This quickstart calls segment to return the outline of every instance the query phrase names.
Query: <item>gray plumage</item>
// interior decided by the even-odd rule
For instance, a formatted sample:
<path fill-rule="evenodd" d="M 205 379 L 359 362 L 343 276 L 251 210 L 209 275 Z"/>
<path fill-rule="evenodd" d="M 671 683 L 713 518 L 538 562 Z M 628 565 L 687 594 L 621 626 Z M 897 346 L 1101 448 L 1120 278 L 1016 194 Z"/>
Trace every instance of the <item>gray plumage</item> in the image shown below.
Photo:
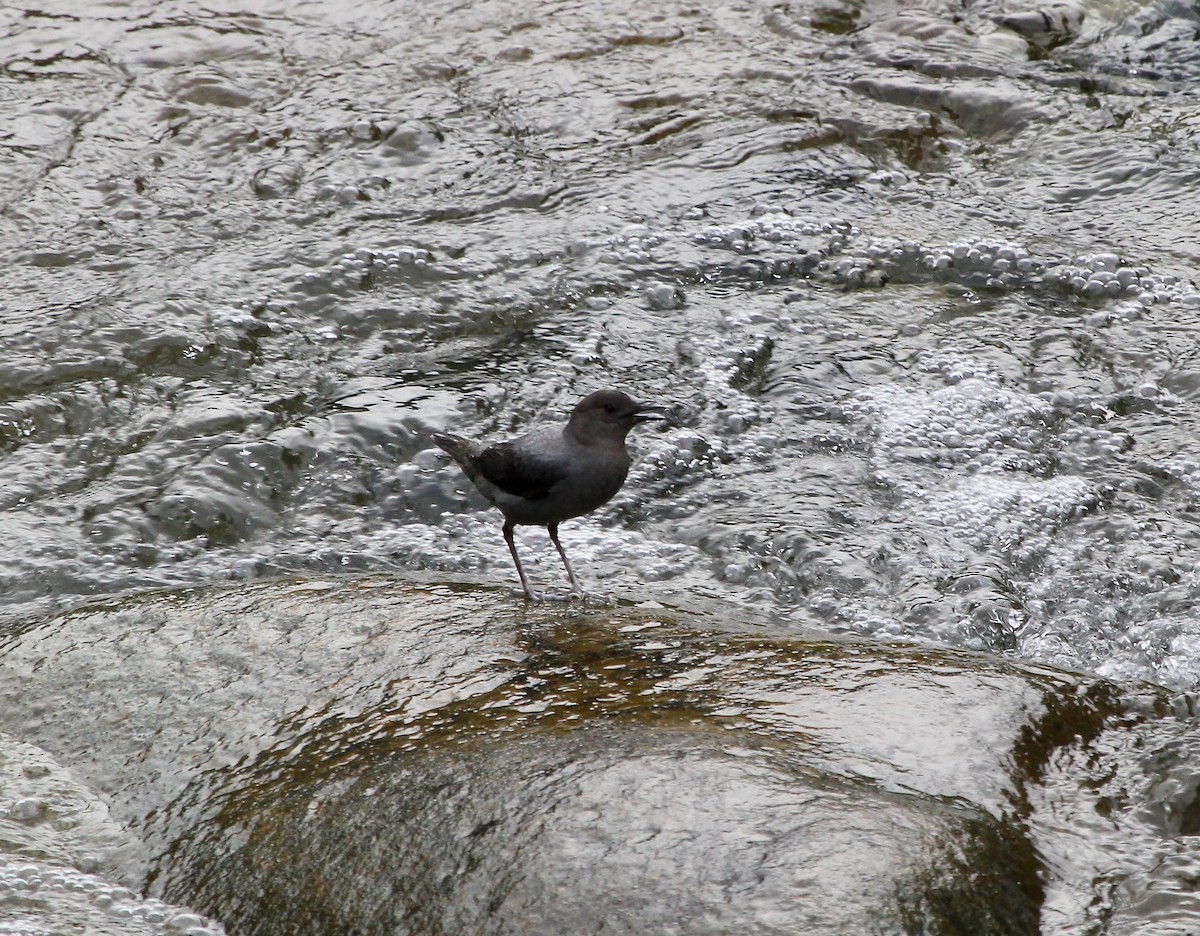
<path fill-rule="evenodd" d="M 631 464 L 625 442 L 628 432 L 641 421 L 667 418 L 661 406 L 637 403 L 621 391 L 603 390 L 588 395 L 577 404 L 565 426 L 540 428 L 514 439 L 493 444 L 481 443 L 448 433 L 434 434 L 433 441 L 453 457 L 473 484 L 505 516 L 503 531 L 527 599 L 537 598 L 529 586 L 512 538 L 515 525 L 545 525 L 567 572 L 573 595 L 582 591 L 556 534 L 560 521 L 587 514 L 610 500 L 621 489 Z"/>

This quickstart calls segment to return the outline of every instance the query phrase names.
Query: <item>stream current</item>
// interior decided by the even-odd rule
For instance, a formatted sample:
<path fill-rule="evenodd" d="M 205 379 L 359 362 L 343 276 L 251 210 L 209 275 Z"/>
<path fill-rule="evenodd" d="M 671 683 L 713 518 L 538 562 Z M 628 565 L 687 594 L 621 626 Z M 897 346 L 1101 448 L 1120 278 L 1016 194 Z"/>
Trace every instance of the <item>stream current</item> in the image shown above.
<path fill-rule="evenodd" d="M 623 493 L 592 517 L 563 524 L 562 540 L 583 580 L 615 600 L 705 606 L 778 628 L 987 652 L 1100 675 L 1135 693 L 1147 682 L 1178 692 L 1176 713 L 1047 778 L 1038 843 L 1063 884 L 1048 897 L 1042 928 L 1063 933 L 1116 918 L 1111 932 L 1200 930 L 1193 796 L 1200 781 L 1193 698 L 1200 681 L 1200 290 L 1200 14 L 1193 3 L 754 3 L 310 3 L 34 2 L 0 11 L 0 251 L 0 531 L 6 544 L 0 602 L 6 627 L 105 596 L 194 583 L 366 571 L 511 586 L 514 577 L 497 518 L 428 440 L 436 429 L 497 438 L 563 418 L 580 396 L 607 385 L 677 408 L 681 425 L 636 430 L 634 467 Z M 562 571 L 543 530 L 521 529 L 518 543 L 538 584 L 557 584 Z M 1082 846 L 1063 830 L 1105 798 L 1127 804 Z"/>

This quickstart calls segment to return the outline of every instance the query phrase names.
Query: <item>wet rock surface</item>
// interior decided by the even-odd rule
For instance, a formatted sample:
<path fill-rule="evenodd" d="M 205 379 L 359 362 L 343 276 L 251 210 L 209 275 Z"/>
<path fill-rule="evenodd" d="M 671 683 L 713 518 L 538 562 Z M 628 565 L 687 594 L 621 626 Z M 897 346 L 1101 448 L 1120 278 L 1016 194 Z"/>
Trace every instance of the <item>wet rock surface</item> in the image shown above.
<path fill-rule="evenodd" d="M 1082 677 L 945 651 L 731 632 L 717 614 L 632 606 L 527 608 L 486 589 L 370 578 L 334 584 L 283 583 L 154 594 L 84 609 L 29 629 L 5 645 L 0 730 L 38 735 L 47 749 L 73 762 L 145 844 L 142 853 L 113 859 L 125 874 L 146 875 L 151 892 L 212 915 L 239 933 L 328 932 L 796 932 L 885 932 L 918 920 L 927 932 L 1024 931 L 1036 926 L 1044 887 L 1028 826 L 1028 790 L 1059 751 L 1096 736 L 1122 710 L 1113 686 Z"/>

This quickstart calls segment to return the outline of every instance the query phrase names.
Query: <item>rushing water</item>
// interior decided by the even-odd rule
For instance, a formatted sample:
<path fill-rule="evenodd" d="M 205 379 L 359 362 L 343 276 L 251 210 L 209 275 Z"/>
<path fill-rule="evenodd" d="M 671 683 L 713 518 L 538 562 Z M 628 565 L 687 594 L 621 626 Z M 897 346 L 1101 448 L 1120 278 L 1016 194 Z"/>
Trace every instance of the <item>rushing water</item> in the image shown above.
<path fill-rule="evenodd" d="M 1122 736 L 1047 781 L 1040 844 L 1061 876 L 1043 923 L 1065 931 L 1130 913 L 1167 933 L 1200 928 L 1200 912 L 1182 896 L 1196 873 L 1195 823 L 1159 823 L 1165 796 L 1186 813 L 1200 781 L 1188 696 L 1200 683 L 1200 353 L 1200 250 L 1200 14 L 1193 3 L 681 3 L 158 3 L 46 3 L 0 9 L 0 250 L 0 528 L 6 545 L 0 599 L 11 626 L 98 595 L 286 573 L 390 572 L 510 585 L 514 577 L 497 520 L 427 439 L 434 428 L 495 437 L 561 418 L 582 394 L 609 384 L 677 407 L 683 424 L 636 432 L 637 461 L 625 491 L 593 517 L 563 525 L 562 539 L 584 581 L 613 596 L 732 607 L 746 622 L 995 653 L 1102 675 L 1133 691 L 1145 680 L 1184 694 L 1172 719 Z M 1088 771 L 1124 810 L 1104 832 L 1105 873 L 1066 847 L 1064 829 L 1092 807 L 1072 793 Z M 525 530 L 519 543 L 539 584 L 562 575 L 544 533 Z M 1119 895 L 1172 893 L 1165 906 Z"/>

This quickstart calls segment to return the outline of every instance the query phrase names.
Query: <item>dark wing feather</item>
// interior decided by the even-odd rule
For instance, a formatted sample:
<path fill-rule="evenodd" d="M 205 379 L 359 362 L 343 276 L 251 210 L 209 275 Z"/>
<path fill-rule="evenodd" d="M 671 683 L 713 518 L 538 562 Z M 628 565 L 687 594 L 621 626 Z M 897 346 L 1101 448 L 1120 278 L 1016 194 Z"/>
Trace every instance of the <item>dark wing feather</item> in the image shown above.
<path fill-rule="evenodd" d="M 481 452 L 475 460 L 475 465 L 485 479 L 507 493 L 531 500 L 538 500 L 546 497 L 553 486 L 566 478 L 566 471 L 562 464 L 550 459 L 521 451 L 511 443 L 506 442 L 493 445 Z"/>

